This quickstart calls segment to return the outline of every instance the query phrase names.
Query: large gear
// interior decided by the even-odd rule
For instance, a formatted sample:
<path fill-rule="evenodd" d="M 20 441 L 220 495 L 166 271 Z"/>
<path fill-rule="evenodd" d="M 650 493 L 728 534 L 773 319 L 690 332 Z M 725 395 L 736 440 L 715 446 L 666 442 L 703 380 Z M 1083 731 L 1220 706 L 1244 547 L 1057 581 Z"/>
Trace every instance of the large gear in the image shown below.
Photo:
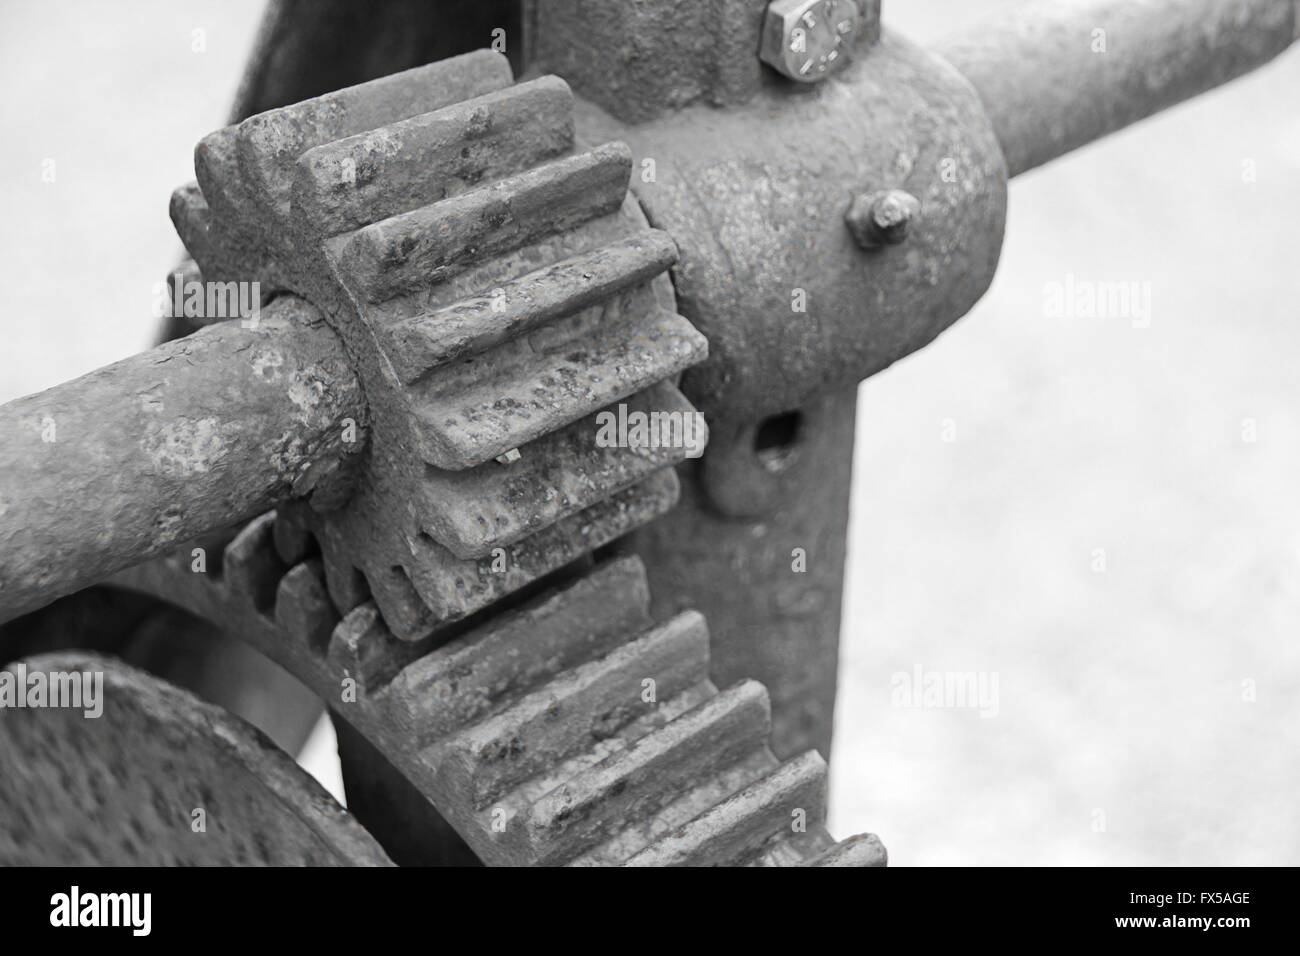
<path fill-rule="evenodd" d="M 321 562 L 300 526 L 268 514 L 246 526 L 225 549 L 217 574 L 194 574 L 186 552 L 123 572 L 112 583 L 165 598 L 236 633 L 301 679 L 432 803 L 482 861 L 499 865 L 885 865 L 885 850 L 871 834 L 835 843 L 824 827 L 826 765 L 815 750 L 781 763 L 769 749 L 770 715 L 767 691 L 751 680 L 720 691 L 709 680 L 708 631 L 702 616 L 688 611 L 657 625 L 651 619 L 644 571 L 636 557 L 611 558 L 569 575 L 525 601 L 455 634 L 406 643 L 391 633 L 374 603 L 367 601 L 340 618 L 327 593 Z"/>

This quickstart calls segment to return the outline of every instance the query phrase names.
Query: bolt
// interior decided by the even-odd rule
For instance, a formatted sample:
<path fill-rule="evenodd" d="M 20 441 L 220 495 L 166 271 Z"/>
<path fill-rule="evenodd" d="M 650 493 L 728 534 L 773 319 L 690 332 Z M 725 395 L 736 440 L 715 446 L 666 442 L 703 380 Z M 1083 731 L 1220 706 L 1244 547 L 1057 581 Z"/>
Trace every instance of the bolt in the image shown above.
<path fill-rule="evenodd" d="M 790 79 L 802 83 L 813 83 L 824 79 L 846 63 L 861 32 L 861 11 L 856 0 L 772 0 L 766 10 L 759 58 Z"/>
<path fill-rule="evenodd" d="M 895 245 L 905 241 L 912 221 L 920 214 L 921 202 L 907 192 L 895 189 L 855 195 L 845 215 L 845 222 L 858 245 L 864 250 L 871 251 L 887 245 Z"/>

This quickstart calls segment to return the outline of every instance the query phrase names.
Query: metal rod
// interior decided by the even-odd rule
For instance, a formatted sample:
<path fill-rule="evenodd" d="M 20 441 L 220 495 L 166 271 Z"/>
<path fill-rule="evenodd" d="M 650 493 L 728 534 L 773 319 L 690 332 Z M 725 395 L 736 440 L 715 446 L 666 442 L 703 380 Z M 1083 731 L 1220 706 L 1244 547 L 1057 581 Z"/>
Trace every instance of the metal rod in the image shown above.
<path fill-rule="evenodd" d="M 1052 3 L 1037 1 L 997 21 L 968 31 L 940 45 L 936 51 L 966 76 L 980 95 L 1004 151 L 1010 175 L 1015 176 L 1246 73 L 1273 59 L 1295 41 L 1300 20 L 1296 0 L 1064 0 Z"/>
<path fill-rule="evenodd" d="M 336 468 L 344 453 L 361 445 L 364 406 L 361 389 L 340 341 L 312 306 L 286 296 L 263 309 L 255 328 L 234 320 L 220 323 L 61 385 L 0 406 L 0 622 L 25 613 L 216 528 L 257 515 L 285 496 L 305 493 Z"/>

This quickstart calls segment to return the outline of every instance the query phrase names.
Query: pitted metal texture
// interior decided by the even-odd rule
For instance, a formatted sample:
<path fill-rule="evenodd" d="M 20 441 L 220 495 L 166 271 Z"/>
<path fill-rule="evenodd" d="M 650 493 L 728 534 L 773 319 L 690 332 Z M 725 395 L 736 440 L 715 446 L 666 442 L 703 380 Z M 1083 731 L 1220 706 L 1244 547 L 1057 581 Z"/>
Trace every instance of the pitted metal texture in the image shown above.
<path fill-rule="evenodd" d="M 302 513 L 321 541 L 330 593 L 345 610 L 372 596 L 396 634 L 412 641 L 467 615 L 661 513 L 676 500 L 673 466 L 688 450 L 670 445 L 647 450 L 600 445 L 593 417 L 612 402 L 686 416 L 694 411 L 672 384 L 679 372 L 706 356 L 705 339 L 677 313 L 665 271 L 677 256 L 672 239 L 648 227 L 627 192 L 631 155 L 619 142 L 586 149 L 574 145 L 572 96 L 563 81 L 548 76 L 514 86 L 506 58 L 482 50 L 248 118 L 207 137 L 196 150 L 198 184 L 176 192 L 172 216 L 205 278 L 257 277 L 266 289 L 292 291 L 317 305 L 342 336 L 361 376 L 370 410 L 369 448 L 346 504 L 329 499 Z"/>

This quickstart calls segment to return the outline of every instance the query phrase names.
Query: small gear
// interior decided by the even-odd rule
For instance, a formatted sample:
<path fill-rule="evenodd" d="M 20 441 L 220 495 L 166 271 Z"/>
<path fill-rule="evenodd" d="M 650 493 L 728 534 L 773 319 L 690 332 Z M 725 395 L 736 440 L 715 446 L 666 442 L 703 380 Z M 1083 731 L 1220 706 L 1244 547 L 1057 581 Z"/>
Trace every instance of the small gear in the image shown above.
<path fill-rule="evenodd" d="M 198 182 L 175 192 L 172 219 L 206 280 L 258 280 L 264 295 L 297 295 L 315 305 L 342 337 L 360 373 L 370 411 L 368 447 L 342 495 L 315 491 L 299 518 L 320 540 L 329 592 L 345 611 L 372 596 L 398 638 L 416 641 L 607 543 L 673 506 L 678 488 L 671 467 L 686 456 L 683 446 L 633 450 L 600 446 L 593 417 L 612 403 L 680 415 L 695 413 L 673 383 L 679 372 L 707 356 L 706 340 L 676 311 L 666 270 L 677 258 L 672 239 L 648 226 L 628 191 L 631 153 L 619 142 L 584 148 L 574 142 L 572 95 L 562 79 L 546 77 L 515 85 L 505 57 L 481 50 L 248 118 L 207 136 L 195 150 Z"/>

